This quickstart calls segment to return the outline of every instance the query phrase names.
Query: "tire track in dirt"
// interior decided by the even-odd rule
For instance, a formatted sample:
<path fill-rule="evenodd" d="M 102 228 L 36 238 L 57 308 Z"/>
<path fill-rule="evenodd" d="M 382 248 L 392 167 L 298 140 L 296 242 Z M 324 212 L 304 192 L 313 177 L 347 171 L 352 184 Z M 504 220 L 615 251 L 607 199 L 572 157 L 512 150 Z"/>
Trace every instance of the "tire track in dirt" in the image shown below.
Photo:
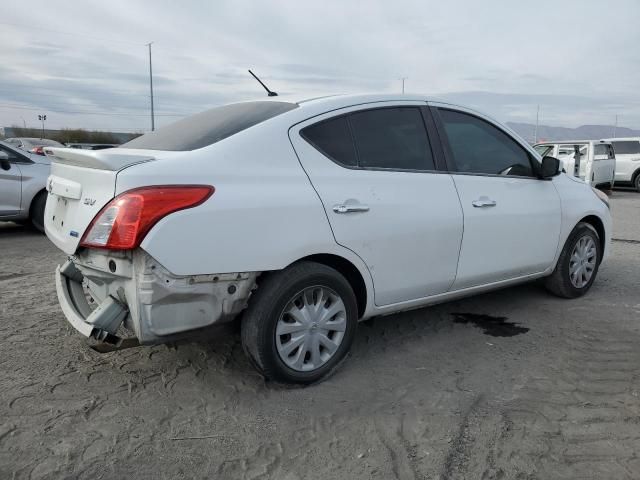
<path fill-rule="evenodd" d="M 579 329 L 568 333 L 566 354 L 553 365 L 548 365 L 548 376 L 532 376 L 521 390 L 517 398 L 504 406 L 504 416 L 514 425 L 497 446 L 496 454 L 502 471 L 509 478 L 571 479 L 576 478 L 614 478 L 618 480 L 640 478 L 640 462 L 636 453 L 640 448 L 640 424 L 638 396 L 640 392 L 640 352 L 637 347 L 640 339 L 636 332 L 621 332 L 613 336 L 604 324 L 601 328 Z"/>

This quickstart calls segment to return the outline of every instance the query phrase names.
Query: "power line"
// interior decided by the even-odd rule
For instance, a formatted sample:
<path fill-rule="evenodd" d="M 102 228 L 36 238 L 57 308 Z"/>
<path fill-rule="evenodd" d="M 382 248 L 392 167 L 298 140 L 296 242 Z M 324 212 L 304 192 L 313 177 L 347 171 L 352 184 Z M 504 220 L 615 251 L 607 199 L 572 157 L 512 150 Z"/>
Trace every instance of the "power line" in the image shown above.
<path fill-rule="evenodd" d="M 90 115 L 120 116 L 148 116 L 148 114 L 120 113 L 99 112 L 95 111 L 94 112 L 86 111 L 80 111 L 60 110 L 49 108 L 50 111 L 57 113 L 83 114 Z M 39 111 L 43 108 L 37 108 L 19 105 L 0 104 L 0 107 L 9 108 L 19 109 L 24 110 L 30 110 Z M 184 113 L 180 114 L 176 113 L 174 114 L 164 113 L 162 114 L 156 114 L 156 116 L 177 117 L 183 117 L 191 115 L 191 113 Z"/>
<path fill-rule="evenodd" d="M 107 39 L 105 38 L 95 37 L 94 35 L 86 34 L 75 32 L 65 32 L 40 26 L 29 25 L 19 24 L 7 22 L 0 22 L 0 25 L 5 25 L 19 28 L 23 29 L 27 29 L 27 31 L 47 31 L 53 33 L 64 35 L 88 38 L 104 42 L 117 43 L 129 45 L 144 46 L 143 42 L 139 44 L 138 43 L 119 40 L 115 40 L 112 38 Z"/>
<path fill-rule="evenodd" d="M 69 95 L 58 94 L 50 93 L 27 92 L 23 92 L 12 90 L 6 90 L 0 89 L 0 93 L 5 93 L 13 95 L 18 95 L 22 94 L 32 96 L 58 97 L 65 98 L 69 99 Z M 137 96 L 150 97 L 146 94 L 131 93 L 122 91 L 120 94 L 130 96 Z M 102 94 L 107 93 L 111 94 L 115 92 L 109 90 L 104 91 L 84 92 L 82 93 L 95 94 Z M 56 91 L 59 91 L 59 89 L 52 89 Z M 6 85 L 0 85 L 1 87 Z"/>

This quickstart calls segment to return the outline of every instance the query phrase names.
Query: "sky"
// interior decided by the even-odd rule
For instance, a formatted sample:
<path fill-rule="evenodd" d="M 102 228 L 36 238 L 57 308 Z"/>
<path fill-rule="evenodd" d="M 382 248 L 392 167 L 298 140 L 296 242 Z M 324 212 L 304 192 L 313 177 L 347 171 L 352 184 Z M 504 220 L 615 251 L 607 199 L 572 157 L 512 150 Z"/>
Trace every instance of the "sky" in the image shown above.
<path fill-rule="evenodd" d="M 438 97 L 478 109 L 501 121 L 535 123 L 538 105 L 541 124 L 570 127 L 586 124 L 613 125 L 617 114 L 619 126 L 640 129 L 640 0 L 594 0 L 372 1 L 289 1 L 121 0 L 45 1 L 23 0 L 4 10 L 0 20 L 0 126 L 40 127 L 37 114 L 47 114 L 46 128 L 77 128 L 142 132 L 150 130 L 149 61 L 147 43 L 152 42 L 154 95 L 157 127 L 217 105 L 262 97 L 265 93 L 246 71 L 251 67 L 275 92 L 313 97 L 325 94 L 369 92 L 401 92 L 403 76 L 408 92 Z"/>

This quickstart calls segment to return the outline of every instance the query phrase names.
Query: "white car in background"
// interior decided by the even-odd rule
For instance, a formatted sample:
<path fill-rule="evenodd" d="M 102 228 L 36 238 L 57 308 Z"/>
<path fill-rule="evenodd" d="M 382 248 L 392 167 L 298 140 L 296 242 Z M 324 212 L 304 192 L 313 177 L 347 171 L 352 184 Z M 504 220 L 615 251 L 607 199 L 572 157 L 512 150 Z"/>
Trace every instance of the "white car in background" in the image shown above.
<path fill-rule="evenodd" d="M 606 139 L 604 140 L 612 143 L 616 157 L 616 182 L 622 185 L 632 185 L 640 193 L 640 137 L 630 137 L 628 138 L 616 138 Z"/>
<path fill-rule="evenodd" d="M 544 277 L 550 291 L 567 299 L 585 294 L 595 280 L 599 265 L 609 252 L 611 220 L 606 196 L 577 179 L 560 173 L 557 158 L 542 158 L 524 141 L 507 128 L 473 110 L 412 95 L 353 95 L 327 97 L 304 101 L 276 99 L 232 104 L 210 110 L 137 138 L 119 148 L 101 151 L 46 148 L 52 162 L 45 222 L 48 237 L 70 257 L 56 272 L 56 285 L 61 307 L 69 322 L 83 335 L 117 348 L 138 341 L 143 344 L 165 342 L 183 333 L 238 318 L 241 322 L 243 347 L 254 365 L 266 377 L 286 382 L 310 383 L 326 377 L 346 355 L 352 343 L 358 320 L 424 306 Z"/>
<path fill-rule="evenodd" d="M 579 140 L 577 141 L 545 142 L 536 144 L 533 148 L 542 156 L 552 156 L 558 158 L 561 162 L 565 172 L 583 180 L 593 186 L 599 188 L 612 189 L 616 179 L 617 159 L 610 141 L 602 140 Z"/>
<path fill-rule="evenodd" d="M 33 154 L 8 144 L 0 141 L 0 221 L 11 221 L 19 223 L 30 222 L 39 232 L 44 232 L 44 213 L 47 196 L 45 184 L 50 172 L 50 160 L 44 156 Z"/>

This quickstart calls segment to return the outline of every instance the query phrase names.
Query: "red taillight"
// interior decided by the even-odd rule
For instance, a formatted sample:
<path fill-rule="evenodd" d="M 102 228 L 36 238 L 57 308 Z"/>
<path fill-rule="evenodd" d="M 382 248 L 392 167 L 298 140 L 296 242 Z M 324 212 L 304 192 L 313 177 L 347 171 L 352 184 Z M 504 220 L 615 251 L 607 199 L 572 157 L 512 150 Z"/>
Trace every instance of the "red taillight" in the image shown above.
<path fill-rule="evenodd" d="M 138 247 L 149 230 L 162 218 L 174 212 L 198 206 L 208 199 L 215 191 L 214 187 L 203 185 L 167 185 L 137 188 L 123 193 L 116 197 L 104 207 L 93 220 L 83 236 L 80 245 L 86 247 L 94 247 L 115 250 L 126 250 Z"/>

